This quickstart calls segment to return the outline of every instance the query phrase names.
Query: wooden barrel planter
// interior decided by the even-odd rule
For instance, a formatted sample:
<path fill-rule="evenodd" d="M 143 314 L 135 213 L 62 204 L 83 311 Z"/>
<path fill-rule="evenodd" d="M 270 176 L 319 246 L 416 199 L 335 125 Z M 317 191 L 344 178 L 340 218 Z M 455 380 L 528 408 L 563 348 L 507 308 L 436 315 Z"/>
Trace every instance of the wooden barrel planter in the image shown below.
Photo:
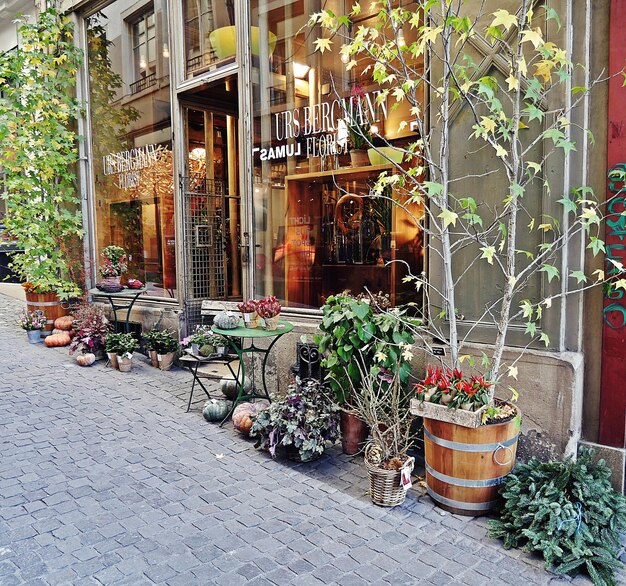
<path fill-rule="evenodd" d="M 438 506 L 455 514 L 474 516 L 483 515 L 496 508 L 498 501 L 498 486 L 512 469 L 515 463 L 519 429 L 519 417 L 508 421 L 471 428 L 447 422 L 424 418 L 424 435 L 427 491 Z"/>
<path fill-rule="evenodd" d="M 68 308 L 60 301 L 56 293 L 34 293 L 26 292 L 26 303 L 28 311 L 42 310 L 46 317 L 46 325 L 43 329 L 44 335 L 51 332 L 54 328 L 54 321 L 58 318 L 69 314 Z"/>

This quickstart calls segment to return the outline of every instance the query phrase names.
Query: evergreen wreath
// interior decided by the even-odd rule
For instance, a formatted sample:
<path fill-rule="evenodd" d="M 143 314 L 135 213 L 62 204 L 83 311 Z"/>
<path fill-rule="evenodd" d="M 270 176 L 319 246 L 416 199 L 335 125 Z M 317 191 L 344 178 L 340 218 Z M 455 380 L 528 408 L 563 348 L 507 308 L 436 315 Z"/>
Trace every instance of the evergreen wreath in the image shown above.
<path fill-rule="evenodd" d="M 615 571 L 624 566 L 617 558 L 620 548 L 620 534 L 626 527 L 626 497 L 613 489 L 609 481 L 611 471 L 603 460 L 593 463 L 594 450 L 582 447 L 577 460 L 570 458 L 562 462 L 541 463 L 533 457 L 529 463 L 520 465 L 506 479 L 499 490 L 505 502 L 500 519 L 491 521 L 489 532 L 490 537 L 503 539 L 504 548 L 520 547 L 526 551 L 542 552 L 546 567 L 557 573 L 574 575 L 586 570 L 596 586 L 615 586 Z"/>

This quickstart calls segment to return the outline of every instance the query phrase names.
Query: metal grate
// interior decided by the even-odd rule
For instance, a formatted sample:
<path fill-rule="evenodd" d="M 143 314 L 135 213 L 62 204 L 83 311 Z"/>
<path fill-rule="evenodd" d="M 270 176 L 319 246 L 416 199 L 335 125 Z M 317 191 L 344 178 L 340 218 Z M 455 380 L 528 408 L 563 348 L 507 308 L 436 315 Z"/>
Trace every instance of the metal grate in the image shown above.
<path fill-rule="evenodd" d="M 230 266 L 229 252 L 238 247 L 239 242 L 231 242 L 231 230 L 229 212 L 232 203 L 239 205 L 239 197 L 225 194 L 224 182 L 207 179 L 201 176 L 195 175 L 181 178 L 181 189 L 183 196 L 185 272 L 186 321 L 188 329 L 201 322 L 200 307 L 203 299 L 226 300 L 231 297 L 230 292 L 229 274 Z M 233 232 L 239 234 L 239 224 Z"/>

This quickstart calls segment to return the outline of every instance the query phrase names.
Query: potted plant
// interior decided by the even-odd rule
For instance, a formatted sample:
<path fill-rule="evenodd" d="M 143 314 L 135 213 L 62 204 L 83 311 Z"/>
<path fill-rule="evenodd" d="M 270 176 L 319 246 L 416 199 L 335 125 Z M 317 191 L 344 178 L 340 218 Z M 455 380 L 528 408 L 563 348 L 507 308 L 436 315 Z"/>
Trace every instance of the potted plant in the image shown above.
<path fill-rule="evenodd" d="M 209 344 L 215 349 L 215 353 L 222 356 L 228 353 L 228 348 L 229 346 L 226 338 L 218 334 L 213 334 L 210 338 Z"/>
<path fill-rule="evenodd" d="M 367 165 L 369 163 L 368 150 L 372 143 L 371 126 L 367 116 L 367 107 L 364 90 L 360 84 L 355 84 L 352 88 L 350 96 L 350 107 L 347 113 L 346 122 L 348 133 L 348 138 L 350 146 L 350 152 L 351 164 L 355 167 Z"/>
<path fill-rule="evenodd" d="M 107 338 L 110 335 L 111 325 L 105 315 L 104 311 L 100 306 L 89 304 L 85 304 L 78 307 L 74 312 L 74 319 L 73 323 L 74 335 L 70 344 L 69 351 L 70 355 L 77 353 L 83 354 L 88 353 L 94 354 L 96 358 L 101 358 L 103 355 Z"/>
<path fill-rule="evenodd" d="M 396 506 L 404 501 L 406 492 L 411 485 L 411 475 L 415 459 L 407 454 L 412 443 L 411 428 L 413 417 L 409 409 L 409 404 L 412 394 L 411 386 L 401 380 L 402 365 L 398 364 L 395 368 L 390 369 L 375 363 L 371 364 L 365 354 L 357 352 L 352 360 L 359 372 L 358 388 L 349 377 L 352 390 L 352 408 L 359 418 L 365 422 L 370 429 L 371 437 L 365 448 L 365 461 L 370 487 L 370 497 L 375 504 L 382 506 Z"/>
<path fill-rule="evenodd" d="M 272 402 L 268 408 L 254 416 L 250 436 L 258 438 L 255 447 L 267 449 L 274 458 L 278 448 L 284 448 L 288 457 L 304 462 L 317 459 L 324 453 L 327 443 L 334 443 L 339 437 L 339 412 L 331 396 L 330 390 L 323 387 L 317 380 L 307 379 L 301 385 L 293 384 L 289 386 L 285 396 Z"/>
<path fill-rule="evenodd" d="M 113 352 L 117 353 L 118 367 L 121 372 L 129 372 L 132 368 L 132 360 L 134 351 L 138 345 L 138 343 L 131 333 L 121 333 L 115 342 Z"/>
<path fill-rule="evenodd" d="M 180 345 L 186 352 L 196 356 L 201 356 L 206 357 L 213 353 L 215 349 L 213 342 L 216 338 L 212 331 L 210 326 L 202 325 L 197 325 L 192 334 L 184 338 L 180 341 Z"/>
<path fill-rule="evenodd" d="M 258 324 L 259 316 L 256 309 L 257 303 L 253 300 L 248 300 L 238 304 L 238 308 L 242 315 L 245 327 L 252 328 L 257 328 Z"/>
<path fill-rule="evenodd" d="M 521 420 L 519 411 L 515 405 L 499 400 L 492 404 L 489 389 L 493 385 L 480 375 L 465 377 L 460 369 L 447 369 L 429 366 L 425 378 L 414 385 L 418 397 L 411 400 L 411 412 L 424 418 L 424 435 L 427 489 L 432 499 L 441 507 L 457 514 L 474 516 L 484 514 L 493 509 L 498 500 L 498 486 L 514 466 Z"/>
<path fill-rule="evenodd" d="M 41 342 L 41 331 L 46 324 L 46 317 L 41 310 L 37 310 L 30 312 L 23 310 L 18 319 L 18 325 L 25 330 L 28 336 L 29 343 L 34 344 Z"/>
<path fill-rule="evenodd" d="M 326 369 L 328 381 L 341 408 L 342 448 L 346 454 L 355 454 L 364 447 L 368 431 L 367 426 L 353 408 L 354 394 L 359 392 L 362 373 L 356 361 L 358 357 L 367 364 L 376 364 L 393 372 L 397 371 L 402 385 L 408 382 L 411 371 L 409 362 L 412 356 L 411 349 L 414 339 L 407 324 L 418 323 L 415 319 L 407 317 L 408 308 L 391 308 L 388 295 L 367 293 L 356 297 L 346 292 L 339 295 L 329 296 L 322 308 L 323 315 L 320 325 L 321 334 L 313 336 L 323 357 L 321 365 Z"/>
<path fill-rule="evenodd" d="M 127 257 L 124 248 L 114 245 L 109 245 L 100 252 L 101 260 L 100 272 L 105 281 L 100 284 L 100 288 L 109 292 L 116 292 L 122 290 L 121 281 L 121 276 L 127 271 Z"/>
<path fill-rule="evenodd" d="M 112 368 L 119 369 L 119 362 L 118 357 L 119 347 L 121 339 L 122 333 L 110 333 L 106 335 L 105 342 L 105 351 L 108 357 L 109 363 Z"/>
<path fill-rule="evenodd" d="M 259 316 L 263 318 L 266 330 L 272 331 L 277 329 L 279 321 L 281 309 L 281 305 L 275 296 L 271 295 L 271 296 L 266 297 L 257 302 L 256 306 L 256 310 Z"/>
<path fill-rule="evenodd" d="M 177 338 L 174 333 L 168 330 L 159 330 L 155 328 L 151 330 L 143 336 L 146 349 L 150 352 L 151 362 L 152 366 L 157 366 L 162 370 L 169 370 L 172 364 L 179 347 L 179 343 Z"/>

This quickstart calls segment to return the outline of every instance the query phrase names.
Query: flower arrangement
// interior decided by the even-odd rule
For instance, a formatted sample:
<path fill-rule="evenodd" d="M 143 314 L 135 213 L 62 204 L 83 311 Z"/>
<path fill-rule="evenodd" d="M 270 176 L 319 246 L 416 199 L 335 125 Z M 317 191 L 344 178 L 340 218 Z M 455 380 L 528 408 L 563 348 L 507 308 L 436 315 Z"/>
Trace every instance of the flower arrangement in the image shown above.
<path fill-rule="evenodd" d="M 330 397 L 330 391 L 326 391 L 318 381 L 310 379 L 303 382 L 299 389 L 295 384 L 289 385 L 286 397 L 272 402 L 270 406 L 254 416 L 250 436 L 258 438 L 256 446 L 269 450 L 270 454 L 275 458 L 277 448 L 281 446 L 297 451 L 301 462 L 309 461 L 318 457 L 324 452 L 327 442 L 334 443 L 339 437 L 339 410 Z"/>
<path fill-rule="evenodd" d="M 489 403 L 489 388 L 493 385 L 482 376 L 474 375 L 465 380 L 460 369 L 449 370 L 438 367 L 428 366 L 426 376 L 424 380 L 414 385 L 419 401 L 446 405 L 450 408 L 463 409 L 469 411 L 476 411 Z"/>
<path fill-rule="evenodd" d="M 100 272 L 103 277 L 119 277 L 128 269 L 126 251 L 121 247 L 113 245 L 105 247 L 101 252 L 102 264 L 100 268 Z"/>
<path fill-rule="evenodd" d="M 367 148 L 371 145 L 372 139 L 370 128 L 371 125 L 366 115 L 367 109 L 365 101 L 365 93 L 361 84 L 355 84 L 352 88 L 350 95 L 350 110 L 347 117 L 346 122 L 350 144 L 353 149 L 358 150 Z"/>
<path fill-rule="evenodd" d="M 276 297 L 272 295 L 262 299 L 256 303 L 256 310 L 260 317 L 264 318 L 270 318 L 278 316 L 281 312 L 281 306 Z"/>
<path fill-rule="evenodd" d="M 73 327 L 76 332 L 69 347 L 70 356 L 78 351 L 84 353 L 96 353 L 103 350 L 105 346 L 105 341 L 110 332 L 111 326 L 105 314 L 103 309 L 94 305 L 86 304 L 81 306 L 74 311 L 74 323 Z"/>
<path fill-rule="evenodd" d="M 30 312 L 23 310 L 20 315 L 17 322 L 20 327 L 26 331 L 40 330 L 44 328 L 47 322 L 46 317 L 41 310 L 37 310 Z"/>
<path fill-rule="evenodd" d="M 239 303 L 237 307 L 242 314 L 249 313 L 254 313 L 257 309 L 257 302 L 251 299 L 240 303 Z"/>

